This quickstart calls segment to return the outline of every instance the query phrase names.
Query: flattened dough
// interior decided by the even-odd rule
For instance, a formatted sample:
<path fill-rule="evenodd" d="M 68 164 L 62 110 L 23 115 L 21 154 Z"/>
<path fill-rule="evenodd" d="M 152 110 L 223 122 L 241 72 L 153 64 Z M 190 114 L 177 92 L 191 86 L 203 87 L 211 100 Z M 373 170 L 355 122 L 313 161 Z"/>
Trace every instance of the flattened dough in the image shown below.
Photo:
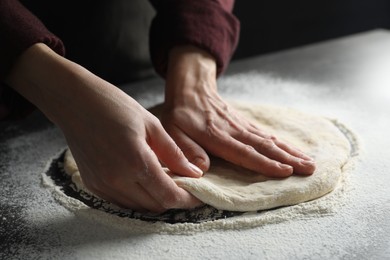
<path fill-rule="evenodd" d="M 232 104 L 240 111 L 267 132 L 272 134 L 305 152 L 316 160 L 317 168 L 314 174 L 306 177 L 294 175 L 284 179 L 272 179 L 230 164 L 220 159 L 212 158 L 210 170 L 204 174 L 203 178 L 174 177 L 177 184 L 191 193 L 203 202 L 221 210 L 240 211 L 255 211 L 296 204 L 318 198 L 332 191 L 337 185 L 342 175 L 342 169 L 350 157 L 350 143 L 341 131 L 335 125 L 332 121 L 326 118 L 286 108 L 264 105 L 254 105 Z M 69 150 L 65 157 L 65 171 L 71 176 L 74 183 L 81 189 L 85 189 L 75 162 Z M 158 117 L 159 107 L 151 109 Z"/>

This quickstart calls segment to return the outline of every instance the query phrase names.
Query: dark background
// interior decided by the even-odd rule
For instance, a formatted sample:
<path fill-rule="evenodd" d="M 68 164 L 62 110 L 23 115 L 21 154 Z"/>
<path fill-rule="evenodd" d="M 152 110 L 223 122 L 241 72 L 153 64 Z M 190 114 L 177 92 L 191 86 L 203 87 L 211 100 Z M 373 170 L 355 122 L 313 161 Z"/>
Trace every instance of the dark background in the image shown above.
<path fill-rule="evenodd" d="M 58 1 L 36 0 L 21 0 L 29 9 L 40 18 L 49 29 L 60 37 L 65 44 L 68 58 L 84 66 L 101 77 L 115 84 L 123 83 L 142 79 L 156 75 L 151 67 L 148 46 L 148 37 L 151 20 L 155 13 L 147 0 L 86 0 L 80 1 L 74 0 Z M 241 22 L 241 33 L 239 45 L 232 59 L 239 59 L 348 35 L 378 28 L 390 28 L 390 0 L 236 0 L 235 4 L 234 13 Z"/>
<path fill-rule="evenodd" d="M 297 46 L 316 42 L 365 31 L 378 28 L 390 28 L 390 0 L 285 0 L 236 0 L 234 12 L 241 22 L 241 38 L 234 59 L 238 59 L 260 54 L 276 51 Z"/>

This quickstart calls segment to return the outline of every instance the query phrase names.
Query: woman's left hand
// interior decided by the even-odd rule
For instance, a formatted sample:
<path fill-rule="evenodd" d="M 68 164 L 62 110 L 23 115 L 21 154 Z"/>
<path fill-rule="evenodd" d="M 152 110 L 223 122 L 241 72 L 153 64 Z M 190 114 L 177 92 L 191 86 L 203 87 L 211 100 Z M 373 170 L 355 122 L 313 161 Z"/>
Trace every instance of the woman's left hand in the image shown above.
<path fill-rule="evenodd" d="M 166 81 L 166 88 L 164 108 L 162 123 L 168 132 L 190 161 L 205 171 L 209 168 L 210 162 L 207 152 L 235 164 L 270 177 L 287 177 L 294 173 L 298 174 L 309 175 L 315 171 L 315 164 L 312 159 L 297 149 L 281 141 L 276 137 L 262 131 L 261 127 L 253 124 L 225 102 L 219 95 L 217 91 L 216 72 L 216 65 L 214 59 L 207 53 L 197 48 L 190 46 L 175 47 L 171 52 Z"/>

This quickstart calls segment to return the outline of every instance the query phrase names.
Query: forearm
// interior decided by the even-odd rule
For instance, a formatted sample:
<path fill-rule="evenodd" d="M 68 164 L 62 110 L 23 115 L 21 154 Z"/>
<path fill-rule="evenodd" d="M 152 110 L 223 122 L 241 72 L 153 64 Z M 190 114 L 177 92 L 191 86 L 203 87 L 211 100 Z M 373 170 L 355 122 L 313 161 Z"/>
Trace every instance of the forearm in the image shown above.
<path fill-rule="evenodd" d="M 0 3 L 0 87 L 0 120 L 15 119 L 20 118 L 25 116 L 35 108 L 32 105 L 5 84 L 5 79 L 8 75 L 16 60 L 23 52 L 36 43 L 40 42 L 44 43 L 60 55 L 64 55 L 65 50 L 61 40 L 48 30 L 37 17 L 28 10 L 17 0 L 1 0 Z"/>
<path fill-rule="evenodd" d="M 24 52 L 16 61 L 6 81 L 10 86 L 35 105 L 52 121 L 58 125 L 61 125 L 61 120 L 66 120 L 69 115 L 76 115 L 84 112 L 80 106 L 100 102 L 101 97 L 99 95 L 104 87 L 106 89 L 109 84 L 85 69 L 79 65 L 60 56 L 54 52 L 44 44 L 35 44 Z M 111 85 L 115 92 L 116 88 Z"/>
<path fill-rule="evenodd" d="M 6 79 L 6 83 L 35 105 L 49 118 L 56 123 L 56 118 L 61 111 L 61 107 L 69 101 L 69 93 L 73 91 L 72 88 L 75 84 L 68 84 L 76 80 L 76 69 L 77 65 L 70 62 L 59 56 L 53 52 L 44 44 L 35 44 L 29 48 L 19 56 Z"/>

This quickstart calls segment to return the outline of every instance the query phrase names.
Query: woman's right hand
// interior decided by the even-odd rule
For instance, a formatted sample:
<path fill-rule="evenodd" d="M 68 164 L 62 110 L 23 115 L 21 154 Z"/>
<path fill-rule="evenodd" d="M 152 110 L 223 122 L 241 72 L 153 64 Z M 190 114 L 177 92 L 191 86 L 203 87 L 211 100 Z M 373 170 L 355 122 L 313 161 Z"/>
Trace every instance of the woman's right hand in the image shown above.
<path fill-rule="evenodd" d="M 86 187 L 99 196 L 126 208 L 146 211 L 161 212 L 171 208 L 192 208 L 202 203 L 186 191 L 176 185 L 172 178 L 162 169 L 159 160 L 175 174 L 190 177 L 200 177 L 202 172 L 188 161 L 180 149 L 165 131 L 158 119 L 146 110 L 133 99 L 116 87 L 96 76 L 82 67 L 56 54 L 44 44 L 35 44 L 20 56 L 7 79 L 8 84 L 38 107 L 48 118 L 60 127 L 63 132 L 78 166 L 81 176 Z"/>

